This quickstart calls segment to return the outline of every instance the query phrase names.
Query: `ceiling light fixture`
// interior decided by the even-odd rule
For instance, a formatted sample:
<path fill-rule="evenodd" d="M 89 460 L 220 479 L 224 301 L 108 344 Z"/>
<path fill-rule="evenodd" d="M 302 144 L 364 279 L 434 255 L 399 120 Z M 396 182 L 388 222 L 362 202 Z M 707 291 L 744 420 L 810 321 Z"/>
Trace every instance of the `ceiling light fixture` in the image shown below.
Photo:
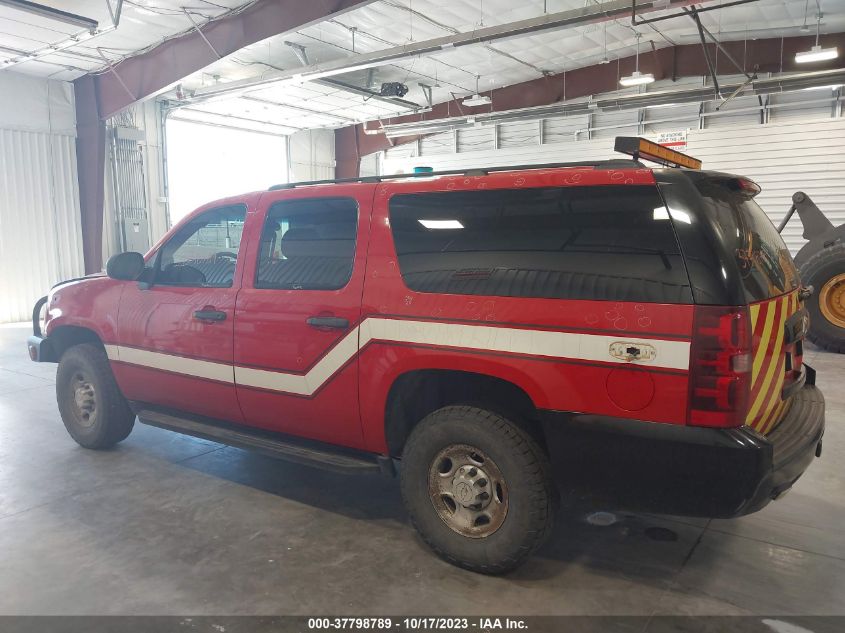
<path fill-rule="evenodd" d="M 98 27 L 98 21 L 94 19 L 40 4 L 26 0 L 0 0 L 0 5 L 11 9 L 29 13 L 39 17 L 57 21 L 82 28 L 91 33 L 95 32 Z"/>
<path fill-rule="evenodd" d="M 655 79 L 652 73 L 641 73 L 639 70 L 639 43 L 641 35 L 638 31 L 636 34 L 636 45 L 635 70 L 631 75 L 620 78 L 619 83 L 624 87 L 629 87 L 643 85 L 653 83 Z"/>
<path fill-rule="evenodd" d="M 599 64 L 609 64 L 610 62 L 608 55 L 607 46 L 607 21 L 604 24 L 604 51 L 603 58 L 599 62 Z"/>
<path fill-rule="evenodd" d="M 479 82 L 480 76 L 476 75 L 476 93 L 462 100 L 462 105 L 469 107 L 474 107 L 491 104 L 492 100 L 488 95 L 479 95 Z"/>
<path fill-rule="evenodd" d="M 795 58 L 795 63 L 809 63 L 830 60 L 837 58 L 839 54 L 836 47 L 824 49 L 819 45 L 820 23 L 822 16 L 820 11 L 817 16 L 817 26 L 815 44 L 810 50 L 796 53 Z"/>

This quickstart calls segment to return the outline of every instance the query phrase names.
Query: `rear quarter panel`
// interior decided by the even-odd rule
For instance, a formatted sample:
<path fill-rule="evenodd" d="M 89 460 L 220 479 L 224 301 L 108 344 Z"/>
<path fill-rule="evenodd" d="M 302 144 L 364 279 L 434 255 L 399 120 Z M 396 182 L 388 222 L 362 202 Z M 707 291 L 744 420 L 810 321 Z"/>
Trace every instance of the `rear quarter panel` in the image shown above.
<path fill-rule="evenodd" d="M 362 422 L 367 445 L 373 450 L 386 451 L 384 432 L 385 404 L 391 386 L 400 375 L 418 369 L 462 370 L 504 379 L 522 388 L 539 408 L 684 424 L 687 398 L 688 349 L 692 327 L 693 306 L 630 302 L 544 299 L 412 292 L 405 284 L 400 273 L 390 227 L 388 201 L 394 193 L 499 188 L 608 184 L 653 184 L 650 170 L 555 170 L 476 177 L 455 176 L 423 182 L 381 183 L 376 189 L 362 315 L 361 387 L 360 391 Z M 610 342 L 646 341 L 658 347 L 669 343 L 682 359 L 672 367 L 640 366 L 615 360 L 608 352 Z M 386 330 L 380 325 L 368 335 L 367 320 L 378 324 L 383 320 L 400 320 L 400 325 L 386 328 L 394 333 L 382 340 L 376 332 Z M 448 330 L 438 329 L 438 324 L 456 325 Z"/>

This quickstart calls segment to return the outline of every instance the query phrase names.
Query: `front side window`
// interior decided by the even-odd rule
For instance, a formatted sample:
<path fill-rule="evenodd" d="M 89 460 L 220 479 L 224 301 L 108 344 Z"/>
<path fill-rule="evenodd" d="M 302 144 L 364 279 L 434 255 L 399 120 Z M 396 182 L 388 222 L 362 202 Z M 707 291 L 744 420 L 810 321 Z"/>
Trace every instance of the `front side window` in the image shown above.
<path fill-rule="evenodd" d="M 689 282 L 669 214 L 654 186 L 601 186 L 490 190 L 405 194 L 393 196 L 390 201 L 390 219 L 401 275 L 409 288 L 416 291 L 472 295 L 691 303 Z"/>
<path fill-rule="evenodd" d="M 349 198 L 315 198 L 277 202 L 270 208 L 262 231 L 255 288 L 307 290 L 336 290 L 344 287 L 351 277 L 354 258 L 358 216 L 357 201 Z"/>
<path fill-rule="evenodd" d="M 233 280 L 245 219 L 246 207 L 239 205 L 210 210 L 201 214 L 180 228 L 161 249 L 157 262 L 155 284 L 197 287 L 232 287 Z"/>

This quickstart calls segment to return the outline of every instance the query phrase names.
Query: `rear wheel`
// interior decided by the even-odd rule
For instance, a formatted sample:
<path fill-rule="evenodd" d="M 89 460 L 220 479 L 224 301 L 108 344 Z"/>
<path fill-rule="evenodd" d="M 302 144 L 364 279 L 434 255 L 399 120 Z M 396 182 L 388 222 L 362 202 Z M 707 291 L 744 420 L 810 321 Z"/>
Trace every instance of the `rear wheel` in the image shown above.
<path fill-rule="evenodd" d="M 815 254 L 801 266 L 800 272 L 803 283 L 813 286 L 815 291 L 806 304 L 811 317 L 808 338 L 818 346 L 833 352 L 845 353 L 845 244 L 837 244 Z"/>
<path fill-rule="evenodd" d="M 504 573 L 520 565 L 544 542 L 552 528 L 556 496 L 546 455 L 529 434 L 509 420 L 493 412 L 469 406 L 449 406 L 430 414 L 415 427 L 403 451 L 401 474 L 402 495 L 414 525 L 428 545 L 440 556 L 451 563 L 477 572 L 493 574 Z"/>
<path fill-rule="evenodd" d="M 83 447 L 94 449 L 108 448 L 126 438 L 133 428 L 135 417 L 117 386 L 106 356 L 101 347 L 87 343 L 70 347 L 61 357 L 57 372 L 56 391 L 60 413 L 65 426 L 72 438 Z"/>

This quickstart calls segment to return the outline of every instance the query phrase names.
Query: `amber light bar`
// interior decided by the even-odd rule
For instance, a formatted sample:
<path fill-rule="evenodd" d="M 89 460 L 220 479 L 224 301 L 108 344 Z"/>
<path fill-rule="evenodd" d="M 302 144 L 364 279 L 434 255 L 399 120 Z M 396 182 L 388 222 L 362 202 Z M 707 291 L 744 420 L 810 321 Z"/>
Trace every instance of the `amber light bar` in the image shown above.
<path fill-rule="evenodd" d="M 699 170 L 702 166 L 702 161 L 677 151 L 668 148 L 643 138 L 635 137 L 616 137 L 614 150 L 631 156 L 636 160 L 643 159 L 669 166 L 689 168 Z"/>

